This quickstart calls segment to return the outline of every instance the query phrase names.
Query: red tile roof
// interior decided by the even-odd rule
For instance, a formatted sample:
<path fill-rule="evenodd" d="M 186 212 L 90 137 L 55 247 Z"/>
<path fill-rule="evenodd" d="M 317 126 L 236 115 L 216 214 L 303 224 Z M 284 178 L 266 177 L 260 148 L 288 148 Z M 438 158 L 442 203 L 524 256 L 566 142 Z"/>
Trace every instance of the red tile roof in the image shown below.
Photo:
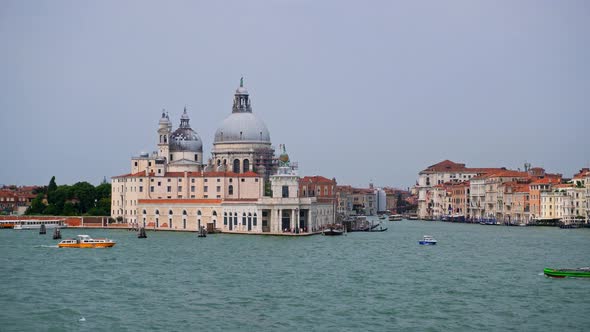
<path fill-rule="evenodd" d="M 301 177 L 300 183 L 304 184 L 307 183 L 326 183 L 333 184 L 336 182 L 322 176 L 306 176 L 302 178 Z"/>

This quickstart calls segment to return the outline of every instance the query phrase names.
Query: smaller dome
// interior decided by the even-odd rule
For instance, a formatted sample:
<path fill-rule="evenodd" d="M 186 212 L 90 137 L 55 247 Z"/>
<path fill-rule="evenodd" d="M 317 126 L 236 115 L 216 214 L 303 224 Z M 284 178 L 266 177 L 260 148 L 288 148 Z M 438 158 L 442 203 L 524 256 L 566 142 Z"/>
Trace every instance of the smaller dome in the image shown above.
<path fill-rule="evenodd" d="M 164 125 L 166 125 L 171 124 L 168 114 L 164 111 L 166 110 L 162 110 L 162 116 L 159 121 L 159 124 Z"/>
<path fill-rule="evenodd" d="M 169 148 L 171 152 L 203 152 L 202 142 L 199 136 L 190 126 L 189 122 L 190 120 L 185 107 L 184 111 L 181 117 L 181 123 L 180 127 L 173 132 L 170 138 Z"/>
<path fill-rule="evenodd" d="M 203 152 L 202 142 L 199 136 L 195 131 L 190 128 L 177 128 L 173 133 L 170 138 L 169 148 L 171 152 Z"/>

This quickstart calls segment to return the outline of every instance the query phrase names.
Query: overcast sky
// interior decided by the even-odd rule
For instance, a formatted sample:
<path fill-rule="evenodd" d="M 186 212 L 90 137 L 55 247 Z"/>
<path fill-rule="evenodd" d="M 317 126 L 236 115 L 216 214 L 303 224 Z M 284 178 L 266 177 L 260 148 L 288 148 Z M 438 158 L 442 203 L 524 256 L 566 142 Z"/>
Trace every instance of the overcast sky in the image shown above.
<path fill-rule="evenodd" d="M 93 183 L 130 171 L 130 157 L 142 151 L 155 151 L 157 125 L 162 109 L 167 109 L 176 128 L 184 105 L 188 107 L 192 126 L 204 141 L 204 156 L 210 156 L 214 132 L 222 120 L 231 113 L 233 94 L 242 75 L 251 95 L 253 110 L 266 123 L 274 146 L 285 143 L 292 160 L 298 160 L 301 174 L 335 177 L 340 184 L 408 187 L 414 183 L 420 170 L 445 158 L 476 167 L 521 167 L 525 161 L 568 176 L 590 164 L 590 1 L 293 1 L 4 1 L 0 3 L 0 184 L 47 184 L 53 174 L 59 184 L 87 181 Z"/>

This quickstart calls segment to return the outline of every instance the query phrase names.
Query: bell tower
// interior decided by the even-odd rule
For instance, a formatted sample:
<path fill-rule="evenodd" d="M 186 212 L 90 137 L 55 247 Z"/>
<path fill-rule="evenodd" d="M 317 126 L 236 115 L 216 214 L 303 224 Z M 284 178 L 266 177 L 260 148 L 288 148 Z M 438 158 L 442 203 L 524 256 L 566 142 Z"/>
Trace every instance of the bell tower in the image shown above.
<path fill-rule="evenodd" d="M 172 126 L 168 113 L 162 110 L 162 116 L 159 121 L 158 136 L 159 136 L 158 143 L 158 155 L 167 159 L 169 154 L 169 143 Z"/>

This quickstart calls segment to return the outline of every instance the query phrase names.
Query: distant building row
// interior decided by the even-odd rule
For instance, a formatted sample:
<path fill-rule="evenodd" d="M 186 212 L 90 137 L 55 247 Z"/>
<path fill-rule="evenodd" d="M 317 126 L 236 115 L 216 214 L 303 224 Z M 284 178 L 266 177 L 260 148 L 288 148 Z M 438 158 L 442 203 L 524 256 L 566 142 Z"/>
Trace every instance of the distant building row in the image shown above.
<path fill-rule="evenodd" d="M 462 164 L 447 160 L 428 167 L 419 173 L 418 181 L 414 189 L 418 196 L 418 214 L 421 219 L 452 217 L 457 217 L 475 220 L 493 220 L 498 222 L 525 223 L 542 220 L 552 220 L 567 223 L 589 221 L 590 217 L 590 169 L 584 168 L 570 180 L 563 178 L 561 174 L 548 174 L 541 168 L 525 165 L 524 171 L 509 170 L 504 168 L 469 168 Z"/>
<path fill-rule="evenodd" d="M 0 189 L 0 213 L 5 214 L 23 214 L 32 201 L 36 196 L 33 192 L 39 187 L 33 186 L 23 186 L 19 187 L 15 186 L 5 186 Z"/>
<path fill-rule="evenodd" d="M 371 183 L 368 188 L 357 188 L 350 186 L 338 186 L 336 190 L 337 206 L 337 213 L 342 216 L 359 215 L 373 215 L 384 212 L 398 213 L 398 202 L 403 201 L 407 202 L 412 200 L 410 193 L 407 191 L 391 188 L 375 188 Z"/>

